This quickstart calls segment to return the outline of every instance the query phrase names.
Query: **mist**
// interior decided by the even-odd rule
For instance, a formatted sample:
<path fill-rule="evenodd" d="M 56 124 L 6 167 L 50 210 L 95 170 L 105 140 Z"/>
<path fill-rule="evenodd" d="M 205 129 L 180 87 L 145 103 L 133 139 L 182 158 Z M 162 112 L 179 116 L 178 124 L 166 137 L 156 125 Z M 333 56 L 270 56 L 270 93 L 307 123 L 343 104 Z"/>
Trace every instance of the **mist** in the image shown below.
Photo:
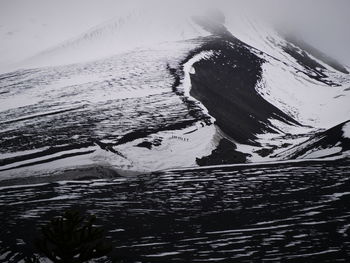
<path fill-rule="evenodd" d="M 222 11 L 228 17 L 234 17 L 243 13 L 257 19 L 270 23 L 281 32 L 291 34 L 301 38 L 327 54 L 348 65 L 350 64 L 350 53 L 348 49 L 350 42 L 350 36 L 347 28 L 350 23 L 348 12 L 350 8 L 350 2 L 345 0 L 316 0 L 297 1 L 283 0 L 269 0 L 261 1 L 255 0 L 241 1 L 237 0 L 233 1 L 223 0 L 212 1 L 208 0 L 177 1 L 103 0 L 76 0 L 72 1 L 64 0 L 0 0 L 0 48 L 1 66 L 19 61 L 76 36 L 97 25 L 115 17 L 122 16 L 134 9 L 152 9 L 155 13 L 164 12 L 169 12 L 181 14 L 186 13 L 198 13 L 210 8 L 216 8 Z"/>

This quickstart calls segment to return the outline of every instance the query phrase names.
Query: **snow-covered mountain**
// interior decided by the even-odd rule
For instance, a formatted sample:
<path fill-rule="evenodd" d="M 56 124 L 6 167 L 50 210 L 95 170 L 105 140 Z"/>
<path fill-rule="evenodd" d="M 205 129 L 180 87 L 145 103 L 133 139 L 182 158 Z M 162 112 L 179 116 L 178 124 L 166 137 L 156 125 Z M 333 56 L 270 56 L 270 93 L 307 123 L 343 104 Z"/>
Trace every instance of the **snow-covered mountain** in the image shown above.
<path fill-rule="evenodd" d="M 350 77 L 348 69 L 299 40 L 279 34 L 267 26 L 243 16 L 225 16 L 217 10 L 201 15 L 154 13 L 146 11 L 132 11 L 124 17 L 111 20 L 90 30 L 75 38 L 42 52 L 21 64 L 27 68 L 0 75 L 0 124 L 0 171 L 2 178 L 48 173 L 86 165 L 101 165 L 123 170 L 148 171 L 178 167 L 237 163 L 274 161 L 297 158 L 340 157 L 349 156 L 347 135 L 341 137 L 340 132 L 348 133 L 345 122 L 350 119 Z M 338 154 L 317 154 L 316 151 L 335 152 L 334 146 Z"/>
<path fill-rule="evenodd" d="M 187 39 L 192 39 L 209 34 L 195 23 L 192 20 L 188 15 L 174 12 L 162 12 L 164 9 L 156 10 L 147 8 L 145 9 L 135 9 L 123 16 L 114 18 L 96 26 L 74 38 L 63 42 L 32 57 L 23 62 L 25 66 L 33 65 L 36 66 L 47 66 L 76 63 L 89 61 L 133 50 L 133 49 L 148 46 L 152 46 L 159 43 L 179 41 Z"/>
<path fill-rule="evenodd" d="M 348 156 L 350 151 L 350 121 L 347 121 L 329 129 L 325 131 L 316 134 L 306 141 L 287 150 L 279 155 L 286 159 L 324 158 L 340 158 Z"/>

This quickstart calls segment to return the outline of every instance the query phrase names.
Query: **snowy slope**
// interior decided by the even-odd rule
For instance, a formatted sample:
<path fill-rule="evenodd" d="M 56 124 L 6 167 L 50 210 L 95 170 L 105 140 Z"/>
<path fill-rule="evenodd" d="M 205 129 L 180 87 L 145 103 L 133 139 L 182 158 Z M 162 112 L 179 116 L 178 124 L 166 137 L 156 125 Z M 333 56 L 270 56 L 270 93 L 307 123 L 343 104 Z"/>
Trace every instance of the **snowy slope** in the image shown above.
<path fill-rule="evenodd" d="M 350 95 L 349 91 L 350 77 L 347 69 L 331 59 L 327 59 L 320 53 L 308 47 L 303 50 L 302 45 L 297 42 L 290 42 L 269 27 L 260 23 L 254 23 L 249 18 L 236 19 L 234 23 L 227 21 L 227 27 L 232 35 L 230 36 L 225 32 L 216 44 L 208 45 L 204 50 L 214 50 L 216 55 L 210 62 L 196 66 L 201 68 L 203 75 L 196 67 L 196 73 L 192 79 L 192 85 L 200 86 L 201 92 L 197 96 L 201 97 L 202 102 L 206 100 L 210 112 L 216 118 L 223 134 L 238 146 L 238 150 L 251 156 L 247 161 L 265 161 L 271 158 L 275 159 L 278 152 L 307 140 L 318 131 L 330 128 L 348 120 L 350 116 Z M 249 81 L 257 76 L 257 82 L 253 86 L 257 94 L 253 90 L 244 95 L 245 90 L 253 84 Z M 269 111 L 262 101 L 258 102 L 261 97 L 271 105 L 277 108 Z M 221 90 L 217 95 L 213 96 L 214 90 Z M 209 97 L 203 97 L 203 92 L 207 92 Z M 231 128 L 226 128 L 229 123 L 233 124 Z M 249 129 L 243 127 L 250 124 Z M 244 142 L 244 136 L 249 140 Z M 258 58 L 263 59 L 260 63 Z M 222 107 L 227 101 L 227 105 Z"/>
<path fill-rule="evenodd" d="M 191 39 L 208 34 L 193 22 L 190 17 L 185 14 L 177 14 L 174 12 L 162 12 L 162 9 L 158 11 L 147 9 L 135 9 L 124 15 L 117 17 L 99 25 L 76 37 L 44 51 L 24 62 L 23 66 L 47 66 L 68 64 L 87 61 L 109 56 L 123 52 L 130 51 L 136 48 L 145 47 L 165 42 L 170 42 Z"/>
<path fill-rule="evenodd" d="M 347 121 L 329 129 L 323 132 L 318 133 L 305 142 L 293 147 L 286 151 L 281 153 L 279 156 L 285 159 L 301 159 L 324 158 L 328 158 L 332 157 L 335 158 L 350 157 L 350 121 Z"/>
<path fill-rule="evenodd" d="M 0 140 L 1 146 L 0 167 L 2 179 L 37 174 L 49 174 L 54 170 L 60 170 L 82 165 L 108 165 L 115 168 L 147 171 L 172 167 L 191 166 L 196 164 L 196 158 L 210 153 L 217 143 L 215 127 L 202 125 L 202 120 L 191 115 L 187 107 L 178 95 L 172 91 L 173 77 L 169 71 L 169 67 L 177 68 L 190 50 L 200 45 L 201 41 L 184 41 L 171 44 L 165 43 L 150 48 L 138 49 L 134 51 L 87 63 L 82 63 L 63 66 L 13 72 L 1 76 L 1 121 Z M 154 144 L 151 150 L 143 146 L 147 141 Z M 198 113 L 202 108 L 198 105 L 191 108 Z M 184 81 L 181 86 L 184 90 L 188 88 L 188 82 Z M 153 140 L 160 140 L 162 144 L 156 145 Z"/>
<path fill-rule="evenodd" d="M 350 120 L 350 78 L 346 71 L 311 52 L 304 50 L 296 43 L 289 42 L 267 26 L 245 17 L 237 16 L 233 21 L 220 15 L 191 17 L 187 14 L 154 13 L 146 11 L 137 11 L 102 24 L 77 37 L 41 53 L 21 65 L 29 68 L 0 75 L 0 124 L 0 171 L 2 178 L 12 178 L 20 175 L 49 174 L 55 171 L 85 165 L 101 165 L 119 169 L 145 171 L 201 165 L 224 164 L 235 162 L 259 162 L 295 158 L 297 149 L 311 149 L 307 154 L 298 154 L 298 158 L 312 158 L 324 156 L 314 151 L 325 150 L 336 153 L 335 157 L 342 157 L 346 148 L 338 148 L 342 140 L 338 135 L 333 137 L 337 142 L 318 147 L 319 133 Z"/>

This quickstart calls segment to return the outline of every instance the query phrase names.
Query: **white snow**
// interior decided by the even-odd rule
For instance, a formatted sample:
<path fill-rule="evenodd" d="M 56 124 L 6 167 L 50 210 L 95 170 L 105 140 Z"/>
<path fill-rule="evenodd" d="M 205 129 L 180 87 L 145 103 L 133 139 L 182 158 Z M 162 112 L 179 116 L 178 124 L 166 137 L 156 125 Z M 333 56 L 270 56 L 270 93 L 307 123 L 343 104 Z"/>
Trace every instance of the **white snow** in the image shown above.
<path fill-rule="evenodd" d="M 350 139 L 350 122 L 346 122 L 348 123 L 344 124 L 342 131 L 343 131 L 343 137 L 346 138 Z"/>
<path fill-rule="evenodd" d="M 161 96 L 165 92 L 164 99 L 175 105 L 182 103 L 180 98 L 174 94 L 170 96 L 172 80 L 166 69 L 167 63 L 172 67 L 177 67 L 189 50 L 195 48 L 199 43 L 189 42 L 158 44 L 151 49 L 145 48 L 115 56 L 109 59 L 86 63 L 40 69 L 40 71 L 29 74 L 28 81 L 21 81 L 28 86 L 17 85 L 10 93 L 1 94 L 0 98 L 7 102 L 9 98 L 18 98 L 24 93 L 23 97 L 29 95 L 34 98 L 30 103 L 36 105 L 24 114 L 16 114 L 11 120 L 44 115 L 72 108 L 79 111 L 97 104 L 102 105 L 111 100 L 119 101 L 126 98 L 146 97 L 156 94 Z M 82 166 L 104 166 L 112 168 L 127 170 L 147 171 L 173 167 L 196 165 L 196 157 L 201 157 L 210 154 L 219 141 L 214 125 L 206 126 L 200 123 L 196 123 L 186 129 L 175 131 L 162 132 L 151 135 L 147 139 L 163 137 L 162 145 L 150 149 L 135 146 L 144 139 L 136 140 L 115 148 L 128 158 L 101 149 L 97 146 L 76 150 L 66 151 L 2 166 L 2 170 L 22 165 L 26 165 L 67 154 L 94 150 L 93 153 L 76 156 L 1 172 L 1 179 L 7 179 L 19 176 L 23 177 L 36 175 L 41 176 L 58 173 L 66 169 Z M 188 62 L 184 68 L 185 78 L 182 82 L 181 86 L 189 97 L 190 82 L 189 73 L 192 63 L 208 57 L 211 53 L 205 53 Z M 14 154 L 4 153 L 3 158 L 11 157 L 45 150 L 41 148 L 34 151 L 22 152 Z M 1 110 L 5 111 L 12 106 L 6 103 Z M 126 106 L 122 108 L 125 112 L 134 110 Z M 9 79 L 4 82 L 10 86 L 13 80 Z M 72 135 L 75 140 L 79 139 L 79 135 Z M 26 105 L 17 103 L 15 108 Z M 158 106 L 162 106 L 165 102 L 161 101 Z M 26 124 L 19 121 L 18 126 Z M 158 107 L 155 102 L 152 107 Z M 106 125 L 102 122 L 96 125 Z M 41 101 L 48 104 L 41 105 Z M 53 101 L 55 106 L 51 106 Z"/>
<path fill-rule="evenodd" d="M 43 186 L 49 184 L 47 183 L 40 183 L 38 184 L 33 184 L 17 185 L 12 185 L 0 187 L 0 190 L 9 189 L 27 188 L 28 187 L 38 187 Z"/>
<path fill-rule="evenodd" d="M 300 157 L 301 158 L 321 158 L 329 156 L 335 154 L 341 154 L 342 150 L 342 147 L 331 147 L 333 148 L 320 149 L 316 149 L 311 152 L 309 152 Z"/>
<path fill-rule="evenodd" d="M 60 72 L 49 77 L 38 75 L 39 82 L 13 93 L 0 94 L 0 112 L 26 106 L 37 105 L 48 99 L 63 104 L 65 103 L 79 107 L 95 103 L 103 103 L 111 99 L 137 98 L 163 93 L 170 80 L 168 75 L 158 73 L 159 85 L 152 86 L 145 82 L 133 82 L 136 75 L 143 74 L 150 62 L 157 69 L 165 64 L 176 65 L 183 57 L 185 48 L 177 40 L 189 39 L 208 34 L 193 23 L 187 14 L 154 13 L 148 10 L 131 12 L 127 15 L 113 19 L 97 26 L 75 38 L 54 47 L 27 61 L 23 65 L 39 66 L 69 64 L 114 55 L 111 60 L 102 60 L 91 62 L 101 67 L 91 67 L 85 71 L 80 64 L 54 68 L 44 68 L 46 73 Z M 301 66 L 272 42 L 283 43 L 283 41 L 275 32 L 243 15 L 229 17 L 226 24 L 233 34 L 254 47 L 253 51 L 268 62 L 263 64 L 263 73 L 262 78 L 256 89 L 263 98 L 303 124 L 315 128 L 293 126 L 274 119 L 268 120 L 278 133 L 270 133 L 256 134 L 261 147 L 250 146 L 236 143 L 238 151 L 253 154 L 249 161 L 258 162 L 280 158 L 261 157 L 256 151 L 264 147 L 278 146 L 274 154 L 284 151 L 280 146 L 285 143 L 296 145 L 308 139 L 308 134 L 316 129 L 326 129 L 345 121 L 350 115 L 349 93 L 344 90 L 345 86 L 331 87 L 311 79 L 305 74 L 299 71 Z M 196 159 L 210 154 L 224 136 L 215 125 L 207 126 L 197 123 L 191 127 L 175 131 L 164 131 L 115 147 L 127 158 L 102 150 L 98 146 L 80 150 L 96 150 L 91 154 L 78 156 L 18 169 L 23 174 L 91 164 L 104 165 L 110 167 L 143 171 L 151 171 L 170 168 L 196 166 Z M 199 61 L 216 55 L 215 51 L 205 51 L 196 55 L 183 65 L 184 76 L 178 89 L 190 100 L 200 107 L 205 114 L 215 121 L 203 104 L 190 95 L 191 83 L 191 74 L 195 74 L 194 64 Z M 339 152 L 339 146 L 333 149 L 321 149 L 316 152 L 308 153 L 307 158 L 316 158 Z M 162 144 L 149 149 L 135 146 L 146 139 L 150 141 L 156 138 L 162 138 Z M 4 169 L 73 152 L 68 151 L 4 166 Z M 342 80 L 350 84 L 349 78 L 331 73 L 333 80 Z M 343 127 L 344 137 L 350 138 L 350 127 L 349 123 Z M 43 113 L 53 113 L 57 110 L 70 109 L 65 106 L 60 105 Z M 304 135 L 293 139 L 282 137 L 286 133 Z M 6 172 L 6 177 L 12 177 L 16 172 L 11 170 Z M 41 113 L 31 112 L 24 116 L 31 117 Z M 122 77 L 118 78 L 117 71 L 123 72 Z M 146 58 L 150 61 L 139 65 Z M 2 157 L 11 156 L 3 153 Z M 135 74 L 128 75 L 128 71 Z M 155 52 L 149 52 L 152 48 Z"/>
<path fill-rule="evenodd" d="M 266 100 L 305 126 L 296 126 L 287 124 L 275 119 L 269 119 L 272 128 L 276 128 L 276 133 L 270 133 L 264 132 L 260 134 L 256 134 L 261 147 L 249 146 L 232 141 L 237 145 L 238 152 L 239 151 L 253 155 L 247 159 L 251 162 L 259 162 L 277 160 L 281 158 L 280 153 L 286 150 L 282 145 L 287 143 L 293 145 L 297 145 L 305 141 L 310 138 L 311 134 L 319 130 L 327 129 L 346 121 L 350 115 L 350 92 L 345 91 L 350 82 L 349 76 L 336 72 L 331 67 L 309 54 L 308 55 L 326 68 L 330 80 L 340 85 L 339 87 L 327 85 L 312 79 L 304 73 L 305 69 L 292 57 L 284 51 L 281 46 L 285 45 L 286 41 L 281 38 L 269 25 L 242 12 L 236 16 L 228 16 L 226 20 L 226 25 L 231 32 L 239 39 L 253 47 L 253 52 L 266 61 L 262 66 L 263 72 L 262 77 L 256 88 L 257 92 Z M 273 156 L 262 157 L 255 152 L 261 148 L 270 149 L 273 147 L 277 148 L 272 153 Z M 299 135 L 297 137 L 283 136 L 287 134 Z M 325 152 L 320 153 L 322 156 Z"/>
<path fill-rule="evenodd" d="M 0 97 L 0 111 L 3 111 L 12 109 L 20 107 L 28 106 L 36 104 L 40 102 L 41 100 L 40 98 L 34 95 L 23 92 L 25 93 L 19 94 L 15 95 L 17 96 L 11 97 L 3 97 L 5 98 Z"/>
<path fill-rule="evenodd" d="M 331 87 L 312 80 L 302 73 L 293 72 L 294 70 L 280 62 L 272 60 L 263 64 L 263 75 L 262 80 L 256 88 L 260 95 L 265 99 L 304 125 L 308 125 L 319 128 L 330 128 L 345 121 L 350 115 L 349 93 L 344 96 L 337 99 L 333 99 L 339 92 L 340 87 Z"/>
<path fill-rule="evenodd" d="M 27 204 L 31 203 L 46 202 L 61 200 L 67 200 L 76 199 L 80 197 L 80 195 L 75 193 L 74 194 L 70 194 L 62 195 L 50 198 L 40 199 L 29 201 L 21 201 L 8 204 L 10 205 Z M 29 215 L 32 216 L 33 216 L 33 214 Z"/>
<path fill-rule="evenodd" d="M 132 160 L 132 166 L 135 170 L 142 171 L 152 171 L 178 167 L 191 166 L 196 166 L 196 159 L 210 154 L 212 150 L 214 150 L 219 141 L 219 136 L 214 125 L 202 127 L 199 123 L 197 127 L 191 127 L 177 131 L 167 131 L 154 134 L 147 138 L 151 140 L 154 138 L 164 138 L 160 146 L 155 146 L 150 150 L 143 147 L 134 147 L 145 139 L 139 139 L 115 148 L 121 152 L 130 160 Z M 185 134 L 191 131 L 195 128 L 195 132 Z"/>
<path fill-rule="evenodd" d="M 172 256 L 180 254 L 180 252 L 164 252 L 155 254 L 144 255 L 147 257 L 159 257 Z"/>
<path fill-rule="evenodd" d="M 213 51 L 203 51 L 198 54 L 197 54 L 189 60 L 183 65 L 184 77 L 179 87 L 178 88 L 179 90 L 183 90 L 185 96 L 189 98 L 192 101 L 196 102 L 196 103 L 203 111 L 206 115 L 208 115 L 213 123 L 215 122 L 215 118 L 210 115 L 206 107 L 199 101 L 194 98 L 190 95 L 191 85 L 191 78 L 190 74 L 194 74 L 195 70 L 193 66 L 195 63 L 201 61 L 199 60 L 207 59 L 211 58 L 216 53 Z"/>
<path fill-rule="evenodd" d="M 22 68 L 23 67 L 62 65 L 89 61 L 131 51 L 139 48 L 152 47 L 160 43 L 167 43 L 182 40 L 192 39 L 201 36 L 205 36 L 209 34 L 195 24 L 187 12 L 170 12 L 162 9 L 156 10 L 149 8 L 143 9 L 136 9 L 102 23 L 76 37 L 45 50 L 19 64 Z"/>
<path fill-rule="evenodd" d="M 238 233 L 251 232 L 268 230 L 273 229 L 277 229 L 286 228 L 292 226 L 291 224 L 287 224 L 283 225 L 279 225 L 266 227 L 256 228 L 237 229 L 229 230 L 216 231 L 210 232 L 206 232 L 206 234 L 210 235 L 225 234 Z"/>
<path fill-rule="evenodd" d="M 39 157 L 27 160 L 21 161 L 16 162 L 11 164 L 5 165 L 0 168 L 4 169 L 9 169 L 17 166 L 24 165 L 40 161 L 44 161 L 48 159 L 53 158 L 59 157 L 66 154 L 78 153 L 82 153 L 90 150 L 97 149 L 97 147 L 92 147 L 90 148 L 84 148 L 77 150 L 72 150 L 64 151 L 56 153 L 50 155 L 46 155 L 42 157 Z"/>
<path fill-rule="evenodd" d="M 0 159 L 3 159 L 15 157 L 24 155 L 36 153 L 42 151 L 46 150 L 50 147 L 45 147 L 41 148 L 32 150 L 21 151 L 9 153 L 0 153 Z"/>
<path fill-rule="evenodd" d="M 295 160 L 284 160 L 270 161 L 251 163 L 230 164 L 222 165 L 215 165 L 196 167 L 184 167 L 176 169 L 170 169 L 164 170 L 164 172 L 169 171 L 181 171 L 185 170 L 188 171 L 192 170 L 192 171 L 205 169 L 209 169 L 216 168 L 214 169 L 240 167 L 238 168 L 246 167 L 246 168 L 250 167 L 254 167 L 271 165 L 280 164 L 301 163 L 319 162 L 321 160 L 317 159 L 297 159 Z M 338 158 L 331 158 L 324 158 L 323 157 L 322 162 L 333 161 Z"/>
<path fill-rule="evenodd" d="M 196 159 L 210 154 L 215 148 L 222 137 L 214 125 L 207 126 L 199 122 L 193 126 L 179 131 L 166 131 L 151 135 L 148 139 L 162 138 L 162 142 L 160 146 L 153 147 L 151 150 L 141 147 L 132 147 L 144 141 L 144 139 L 139 139 L 121 146 L 117 146 L 117 150 L 121 152 L 130 160 L 132 160 L 132 167 L 139 171 L 152 171 L 177 167 L 192 166 L 196 166 Z M 209 113 L 204 105 L 190 95 L 191 83 L 190 75 L 194 71 L 193 64 L 203 59 L 207 59 L 214 55 L 214 51 L 204 51 L 194 56 L 183 65 L 184 77 L 178 89 L 183 91 L 184 95 L 190 100 L 195 101 L 198 106 L 211 118 L 212 122 L 216 121 Z"/>

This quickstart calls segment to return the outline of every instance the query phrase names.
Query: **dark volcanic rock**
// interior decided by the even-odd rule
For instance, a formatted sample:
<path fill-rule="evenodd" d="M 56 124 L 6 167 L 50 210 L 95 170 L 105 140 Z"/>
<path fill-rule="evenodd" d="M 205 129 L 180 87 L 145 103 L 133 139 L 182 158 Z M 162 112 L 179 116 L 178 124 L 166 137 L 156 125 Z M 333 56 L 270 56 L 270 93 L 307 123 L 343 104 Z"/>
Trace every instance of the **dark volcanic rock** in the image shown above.
<path fill-rule="evenodd" d="M 142 147 L 146 148 L 150 150 L 153 148 L 151 147 L 160 146 L 162 141 L 162 139 L 161 138 L 157 138 L 151 141 L 145 140 L 142 142 L 136 145 L 138 147 Z"/>
<path fill-rule="evenodd" d="M 349 74 L 346 68 L 339 63 L 335 60 L 327 56 L 310 45 L 302 41 L 292 37 L 284 37 L 287 41 L 286 45 L 282 46 L 282 48 L 285 52 L 291 56 L 305 69 L 304 73 L 310 78 L 329 85 L 334 86 L 340 86 L 336 83 L 329 79 L 327 72 L 327 68 L 318 61 L 320 61 L 326 64 L 336 70 L 340 72 L 345 74 Z"/>
<path fill-rule="evenodd" d="M 350 138 L 345 137 L 343 130 L 344 126 L 350 122 L 349 120 L 323 132 L 321 132 L 313 136 L 308 140 L 288 150 L 289 154 L 287 156 L 288 159 L 296 159 L 306 154 L 315 152 L 321 150 L 329 150 L 329 154 L 322 157 L 330 157 L 338 155 L 350 150 Z M 342 149 L 337 152 L 332 151 L 332 148 L 337 147 Z"/>
<path fill-rule="evenodd" d="M 152 143 L 147 141 L 143 141 L 143 142 L 136 145 L 138 147 L 143 147 L 149 149 L 149 150 L 152 149 Z"/>
<path fill-rule="evenodd" d="M 216 123 L 225 133 L 238 142 L 256 145 L 256 134 L 268 131 L 272 133 L 276 131 L 268 119 L 274 118 L 283 122 L 294 125 L 298 125 L 299 123 L 277 108 L 262 98 L 255 89 L 255 87 L 261 78 L 262 71 L 261 66 L 264 61 L 253 53 L 250 48 L 235 38 L 228 39 L 217 37 L 203 46 L 202 49 L 197 51 L 210 50 L 214 51 L 216 55 L 209 59 L 202 60 L 194 64 L 195 74 L 191 75 L 192 88 L 190 94 L 203 103 L 208 110 L 210 115 L 216 119 Z"/>
<path fill-rule="evenodd" d="M 212 151 L 212 153 L 208 156 L 196 159 L 197 164 L 201 166 L 218 165 L 226 164 L 245 163 L 247 160 L 247 156 L 249 155 L 236 151 L 237 147 L 232 143 L 226 139 L 222 139 L 216 149 Z"/>
<path fill-rule="evenodd" d="M 314 47 L 305 42 L 300 39 L 293 37 L 290 36 L 285 39 L 294 45 L 306 51 L 316 58 L 328 65 L 334 69 L 345 74 L 349 74 L 348 70 L 336 60 L 328 56 Z M 324 68 L 323 66 L 319 65 L 320 68 Z"/>
<path fill-rule="evenodd" d="M 0 212 L 0 262 L 23 262 L 22 258 L 33 254 L 37 228 L 68 209 L 77 209 L 85 213 L 96 215 L 98 224 L 103 226 L 114 248 L 109 256 L 121 259 L 126 263 L 139 262 L 155 263 L 222 262 L 306 262 L 349 262 L 350 256 L 349 224 L 350 220 L 350 177 L 349 160 L 326 162 L 328 161 L 231 166 L 159 172 L 145 175 L 120 177 L 112 173 L 104 180 L 74 181 L 56 182 L 15 187 L 0 187 Z M 83 175 L 98 176 L 102 173 L 87 170 L 79 172 Z M 99 262 L 109 262 L 106 258 Z"/>

